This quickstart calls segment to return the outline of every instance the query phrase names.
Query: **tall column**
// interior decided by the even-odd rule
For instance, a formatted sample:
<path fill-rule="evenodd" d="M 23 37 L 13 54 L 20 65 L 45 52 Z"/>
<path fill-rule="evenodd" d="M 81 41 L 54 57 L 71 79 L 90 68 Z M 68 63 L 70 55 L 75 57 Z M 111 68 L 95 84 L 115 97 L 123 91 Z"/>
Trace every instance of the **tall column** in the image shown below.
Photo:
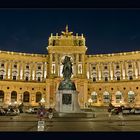
<path fill-rule="evenodd" d="M 101 66 L 99 62 L 97 65 L 98 74 L 98 78 L 99 76 L 98 80 L 101 80 Z"/>
<path fill-rule="evenodd" d="M 33 63 L 30 63 L 29 67 L 30 71 L 30 79 L 29 77 L 30 81 L 32 81 L 32 78 L 33 74 L 32 76 L 33 72 Z"/>
<path fill-rule="evenodd" d="M 78 74 L 78 66 L 79 54 L 76 54 L 76 77 Z"/>
<path fill-rule="evenodd" d="M 8 79 L 8 72 L 9 64 L 7 60 L 5 63 L 6 67 L 5 65 L 6 73 L 6 77 L 4 78 Z"/>
<path fill-rule="evenodd" d="M 12 71 L 13 61 L 11 61 L 10 64 L 10 78 L 12 81 Z"/>
<path fill-rule="evenodd" d="M 36 69 L 37 65 L 38 64 L 34 63 L 33 72 L 34 70 L 34 79 L 36 82 Z"/>
<path fill-rule="evenodd" d="M 21 64 L 22 63 L 18 62 L 17 67 L 18 75 L 17 80 L 20 80 L 20 76 Z"/>
<path fill-rule="evenodd" d="M 24 80 L 25 67 L 25 63 L 23 61 L 22 68 L 22 80 Z"/>
<path fill-rule="evenodd" d="M 110 80 L 113 80 L 113 71 L 112 66 L 112 62 L 109 63 L 109 68 Z"/>
<path fill-rule="evenodd" d="M 140 60 L 137 61 L 138 67 L 138 77 L 140 80 Z"/>
<path fill-rule="evenodd" d="M 83 77 L 86 77 L 85 68 L 85 56 L 86 55 L 82 54 L 82 73 Z"/>
<path fill-rule="evenodd" d="M 124 66 L 125 72 L 125 79 L 128 79 L 128 71 L 127 62 L 125 61 L 124 63 L 125 65 L 124 64 L 125 68 Z"/>
<path fill-rule="evenodd" d="M 49 77 L 52 73 L 52 54 L 50 54 L 50 59 L 49 63 L 50 61 L 49 66 Z"/>
<path fill-rule="evenodd" d="M 55 54 L 55 73 L 58 77 L 58 54 Z"/>
<path fill-rule="evenodd" d="M 103 63 L 100 63 L 101 76 L 101 80 L 103 80 Z"/>
<path fill-rule="evenodd" d="M 133 61 L 133 70 L 134 78 L 138 79 L 136 78 L 138 78 L 138 71 L 136 63 L 136 61 Z"/>
<path fill-rule="evenodd" d="M 125 67 L 123 66 L 125 66 L 124 62 L 121 62 L 121 79 L 125 79 Z"/>

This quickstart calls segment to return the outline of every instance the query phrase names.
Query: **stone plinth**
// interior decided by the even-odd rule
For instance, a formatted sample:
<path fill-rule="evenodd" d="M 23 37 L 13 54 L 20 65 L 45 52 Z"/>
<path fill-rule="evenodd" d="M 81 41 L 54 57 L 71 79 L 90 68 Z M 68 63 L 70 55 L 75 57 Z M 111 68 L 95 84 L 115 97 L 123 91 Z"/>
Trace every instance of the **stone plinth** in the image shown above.
<path fill-rule="evenodd" d="M 69 113 L 73 113 L 80 112 L 80 108 L 78 102 L 78 92 L 75 90 L 58 90 L 57 94 L 56 95 L 56 106 L 55 108 L 57 112 Z"/>

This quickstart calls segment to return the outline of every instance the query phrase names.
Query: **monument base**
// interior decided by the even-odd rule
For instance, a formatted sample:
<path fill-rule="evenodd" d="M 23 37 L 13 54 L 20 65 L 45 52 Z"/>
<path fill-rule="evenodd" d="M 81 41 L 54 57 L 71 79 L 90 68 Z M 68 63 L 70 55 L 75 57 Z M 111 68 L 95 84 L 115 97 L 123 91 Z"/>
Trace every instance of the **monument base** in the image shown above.
<path fill-rule="evenodd" d="M 62 117 L 67 118 L 95 118 L 96 117 L 95 113 L 91 112 L 86 112 L 72 113 L 68 113 L 58 112 L 54 114 L 54 117 L 58 118 L 56 117 L 64 118 Z"/>
<path fill-rule="evenodd" d="M 76 113 L 81 112 L 80 107 L 78 103 L 78 92 L 75 90 L 58 90 L 57 94 L 56 95 L 56 99 L 57 103 L 56 101 L 56 106 L 55 108 L 57 112 L 70 113 Z"/>

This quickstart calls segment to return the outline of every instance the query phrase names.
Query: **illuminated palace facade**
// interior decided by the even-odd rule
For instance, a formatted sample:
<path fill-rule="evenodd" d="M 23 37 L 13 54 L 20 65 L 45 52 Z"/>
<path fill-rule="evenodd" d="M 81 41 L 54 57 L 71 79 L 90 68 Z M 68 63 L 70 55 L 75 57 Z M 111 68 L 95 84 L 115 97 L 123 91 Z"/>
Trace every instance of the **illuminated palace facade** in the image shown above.
<path fill-rule="evenodd" d="M 62 62 L 65 56 L 70 56 L 73 64 L 73 71 L 72 80 L 75 82 L 78 93 L 78 101 L 82 109 L 88 106 L 90 101 L 90 105 L 95 106 L 108 106 L 110 102 L 116 106 L 122 105 L 129 106 L 140 106 L 140 51 L 130 52 L 114 53 L 110 54 L 88 55 L 86 54 L 87 48 L 85 44 L 85 39 L 83 35 L 77 35 L 79 34 L 73 35 L 73 33 L 68 31 L 68 27 L 66 27 L 66 31 L 62 32 L 59 36 L 57 32 L 56 35 L 51 34 L 48 41 L 48 45 L 46 48 L 49 54 L 35 54 L 21 53 L 5 51 L 0 51 L 0 106 L 5 106 L 16 103 L 18 104 L 22 103 L 26 106 L 38 106 L 41 99 L 44 99 L 44 103 L 46 107 L 54 107 L 55 105 L 56 98 L 55 96 L 58 89 L 58 85 L 63 78 L 62 75 L 62 69 L 63 67 Z"/>

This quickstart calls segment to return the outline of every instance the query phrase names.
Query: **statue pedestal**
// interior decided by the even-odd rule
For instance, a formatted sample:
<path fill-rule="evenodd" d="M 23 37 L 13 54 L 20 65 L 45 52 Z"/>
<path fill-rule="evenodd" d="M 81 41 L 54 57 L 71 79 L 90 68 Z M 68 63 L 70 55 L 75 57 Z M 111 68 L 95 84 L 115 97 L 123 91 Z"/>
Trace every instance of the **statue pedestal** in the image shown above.
<path fill-rule="evenodd" d="M 80 108 L 78 102 L 78 92 L 75 90 L 67 90 L 63 89 L 65 90 L 58 90 L 57 94 L 56 95 L 56 108 L 55 108 L 57 112 L 69 113 L 73 113 L 80 112 Z"/>

